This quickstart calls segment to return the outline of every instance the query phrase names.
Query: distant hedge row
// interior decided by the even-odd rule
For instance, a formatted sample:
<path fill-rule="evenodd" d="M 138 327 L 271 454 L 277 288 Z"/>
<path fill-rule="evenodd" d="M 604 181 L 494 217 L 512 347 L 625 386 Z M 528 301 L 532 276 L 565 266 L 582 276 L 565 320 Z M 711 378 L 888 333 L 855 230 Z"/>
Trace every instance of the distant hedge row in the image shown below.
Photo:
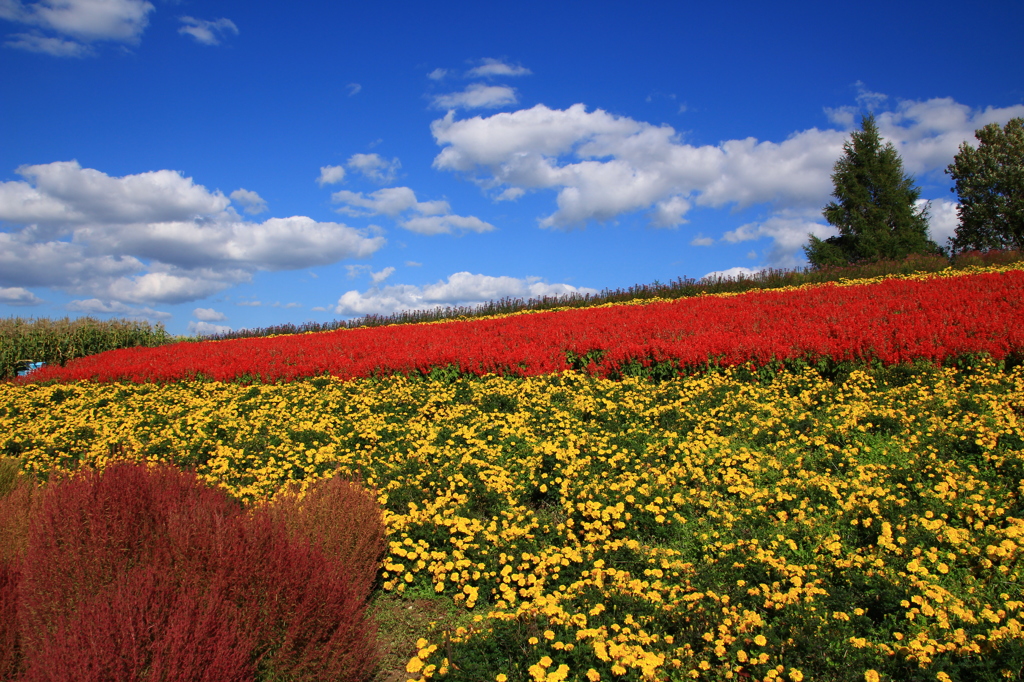
<path fill-rule="evenodd" d="M 0 319 L 0 378 L 11 378 L 32 363 L 39 363 L 65 365 L 69 360 L 110 350 L 143 346 L 150 347 L 166 344 L 176 340 L 165 329 L 162 323 L 152 324 L 146 321 L 119 319 L 104 321 L 89 317 L 56 319 L 15 317 Z"/>

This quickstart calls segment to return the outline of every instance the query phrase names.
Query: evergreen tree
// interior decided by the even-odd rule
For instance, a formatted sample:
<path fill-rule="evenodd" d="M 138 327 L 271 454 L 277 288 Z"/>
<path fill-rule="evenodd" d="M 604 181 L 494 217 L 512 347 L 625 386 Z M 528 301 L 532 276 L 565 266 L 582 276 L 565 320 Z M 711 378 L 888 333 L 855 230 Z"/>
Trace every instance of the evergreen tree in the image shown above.
<path fill-rule="evenodd" d="M 822 240 L 812 235 L 805 251 L 809 262 L 816 267 L 889 259 L 900 260 L 913 253 L 940 253 L 941 249 L 927 235 L 927 207 L 920 209 L 915 205 L 921 191 L 913 185 L 913 178 L 904 173 L 902 162 L 892 143 L 882 144 L 873 114 L 862 118 L 862 126 L 844 146 L 844 155 L 833 167 L 834 199 L 822 210 L 826 221 L 840 230 L 839 236 Z"/>
<path fill-rule="evenodd" d="M 980 143 L 977 150 L 964 142 L 946 171 L 956 181 L 953 190 L 959 197 L 958 211 L 960 222 L 950 243 L 952 251 L 1000 249 L 1024 250 L 1024 118 L 1014 118 L 1003 127 L 994 122 L 974 132 Z"/>

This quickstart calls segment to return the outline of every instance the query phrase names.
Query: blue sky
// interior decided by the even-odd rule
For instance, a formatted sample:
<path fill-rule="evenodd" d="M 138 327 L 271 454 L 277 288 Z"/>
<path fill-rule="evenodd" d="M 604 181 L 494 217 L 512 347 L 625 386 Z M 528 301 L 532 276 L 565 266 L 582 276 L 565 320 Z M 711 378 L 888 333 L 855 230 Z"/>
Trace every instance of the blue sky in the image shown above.
<path fill-rule="evenodd" d="M 955 199 L 943 170 L 977 127 L 1024 115 L 1024 57 L 1019 49 L 1024 3 L 996 0 L 970 7 L 950 2 L 777 3 L 467 2 L 283 3 L 141 0 L 0 0 L 0 316 L 141 317 L 183 334 L 390 313 L 401 310 L 620 287 L 708 274 L 802 265 L 807 234 L 833 235 L 820 213 L 831 192 L 830 171 L 861 114 L 872 111 L 930 203 L 932 237 L 943 243 L 956 227 Z"/>

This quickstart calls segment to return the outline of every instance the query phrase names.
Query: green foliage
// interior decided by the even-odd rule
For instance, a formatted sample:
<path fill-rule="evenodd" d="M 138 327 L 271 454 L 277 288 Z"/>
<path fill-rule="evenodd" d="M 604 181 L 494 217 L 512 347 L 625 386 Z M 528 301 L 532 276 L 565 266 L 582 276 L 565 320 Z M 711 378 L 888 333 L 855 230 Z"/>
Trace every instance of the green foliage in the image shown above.
<path fill-rule="evenodd" d="M 927 209 L 919 209 L 915 203 L 920 196 L 920 190 L 913 186 L 913 179 L 904 173 L 902 162 L 894 146 L 890 142 L 883 145 L 873 115 L 862 118 L 862 129 L 854 133 L 844 147 L 844 156 L 835 163 L 833 176 L 835 201 L 829 203 L 822 212 L 826 220 L 840 231 L 839 236 L 823 240 L 812 235 L 805 252 L 812 266 L 825 267 L 885 259 L 902 259 L 911 254 L 939 254 L 940 248 L 927 237 Z"/>
<path fill-rule="evenodd" d="M 950 242 L 951 251 L 1002 249 L 1024 250 L 1024 118 L 1014 118 L 1003 127 L 994 122 L 974 132 L 979 144 L 976 149 L 965 142 L 946 171 L 953 179 L 956 186 L 950 190 L 958 195 L 960 224 Z"/>
<path fill-rule="evenodd" d="M 66 318 L 56 320 L 15 317 L 0 319 L 0 379 L 11 377 L 30 363 L 37 362 L 63 365 L 76 358 L 110 350 L 143 346 L 151 347 L 173 342 L 173 338 L 166 331 L 162 323 L 152 325 L 145 321 L 122 319 L 103 321 L 88 317 L 73 320 Z"/>

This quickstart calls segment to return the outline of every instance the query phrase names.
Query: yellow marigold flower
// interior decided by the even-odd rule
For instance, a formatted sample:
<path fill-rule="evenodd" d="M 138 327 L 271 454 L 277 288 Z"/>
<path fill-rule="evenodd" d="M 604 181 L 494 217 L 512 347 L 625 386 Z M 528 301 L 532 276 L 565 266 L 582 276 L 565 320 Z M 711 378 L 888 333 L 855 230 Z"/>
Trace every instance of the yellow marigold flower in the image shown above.
<path fill-rule="evenodd" d="M 789 679 L 793 682 L 800 682 L 804 679 L 804 675 L 801 671 L 797 669 L 791 668 L 789 672 Z"/>
<path fill-rule="evenodd" d="M 864 674 L 865 682 L 880 682 L 880 676 L 878 672 L 873 669 L 868 669 Z"/>
<path fill-rule="evenodd" d="M 758 646 L 766 646 L 767 642 L 766 638 L 762 635 L 757 635 L 754 639 L 754 643 Z"/>
<path fill-rule="evenodd" d="M 415 674 L 423 669 L 423 662 L 419 657 L 414 657 L 408 662 L 406 667 L 406 671 L 411 674 Z"/>
<path fill-rule="evenodd" d="M 503 673 L 499 673 L 496 677 L 496 682 L 506 682 L 508 678 L 507 679 L 507 675 Z"/>
<path fill-rule="evenodd" d="M 591 682 L 599 682 L 601 679 L 601 674 L 592 668 L 587 671 L 586 675 L 587 679 Z"/>
<path fill-rule="evenodd" d="M 544 638 L 548 640 L 553 640 L 555 636 L 554 632 L 550 630 L 546 630 L 543 634 Z"/>

